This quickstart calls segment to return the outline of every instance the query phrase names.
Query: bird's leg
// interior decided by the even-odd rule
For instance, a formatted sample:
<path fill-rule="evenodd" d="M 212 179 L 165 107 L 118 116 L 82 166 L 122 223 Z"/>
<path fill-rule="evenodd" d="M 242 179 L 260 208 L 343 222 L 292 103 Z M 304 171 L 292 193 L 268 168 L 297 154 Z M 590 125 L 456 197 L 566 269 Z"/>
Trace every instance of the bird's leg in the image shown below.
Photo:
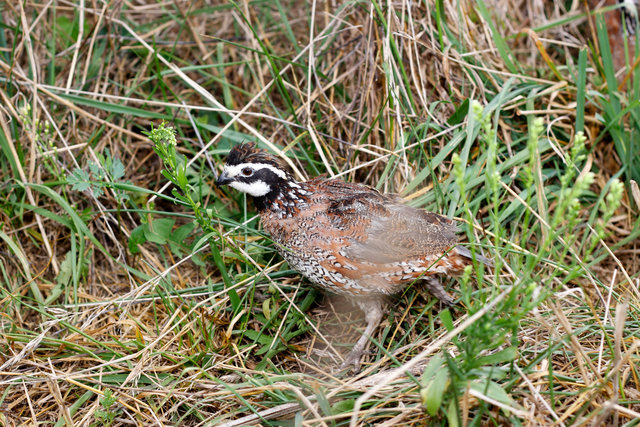
<path fill-rule="evenodd" d="M 372 337 L 374 332 L 381 322 L 383 315 L 383 308 L 385 305 L 381 298 L 369 298 L 361 300 L 357 300 L 356 303 L 365 314 L 367 325 L 364 332 L 351 351 L 345 360 L 341 365 L 340 369 L 344 369 L 352 366 L 355 373 L 359 372 L 360 368 L 360 364 L 362 356 L 370 343 L 370 337 Z"/>
<path fill-rule="evenodd" d="M 423 278 L 425 279 L 427 288 L 431 294 L 437 298 L 443 303 L 447 306 L 450 307 L 454 305 L 454 299 L 447 293 L 442 284 L 438 278 L 434 276 L 427 276 Z"/>

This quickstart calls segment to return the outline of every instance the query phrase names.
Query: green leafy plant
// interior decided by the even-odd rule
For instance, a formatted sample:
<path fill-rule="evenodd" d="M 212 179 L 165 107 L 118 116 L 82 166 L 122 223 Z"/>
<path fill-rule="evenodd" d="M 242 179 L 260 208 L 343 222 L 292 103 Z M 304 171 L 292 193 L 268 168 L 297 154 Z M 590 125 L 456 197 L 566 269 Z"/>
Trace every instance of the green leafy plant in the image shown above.
<path fill-rule="evenodd" d="M 108 149 L 106 149 L 104 154 L 98 154 L 98 162 L 92 161 L 88 162 L 88 171 L 76 167 L 73 172 L 67 176 L 67 181 L 75 191 L 89 191 L 96 197 L 103 196 L 105 188 L 112 188 L 116 199 L 118 203 L 122 203 L 130 198 L 127 192 L 114 186 L 113 183 L 120 182 L 131 184 L 127 181 L 121 181 L 125 174 L 125 169 L 123 163 L 117 158 L 112 157 Z"/>
<path fill-rule="evenodd" d="M 55 138 L 51 124 L 48 120 L 42 120 L 33 117 L 32 112 L 31 104 L 25 104 L 18 112 L 24 128 L 24 131 L 30 135 L 37 147 L 39 156 L 43 159 L 43 164 L 52 176 L 57 176 L 60 172 L 60 164 L 57 155 L 58 151 Z"/>
<path fill-rule="evenodd" d="M 153 142 L 155 151 L 162 160 L 165 167 L 162 172 L 163 176 L 176 186 L 172 190 L 172 195 L 176 198 L 176 202 L 181 203 L 192 209 L 196 220 L 206 233 L 216 233 L 217 229 L 213 225 L 215 221 L 210 211 L 203 207 L 198 199 L 197 192 L 191 185 L 188 179 L 187 172 L 188 166 L 185 157 L 177 152 L 176 147 L 177 143 L 175 133 L 175 129 L 163 122 L 160 126 L 156 128 L 152 126 L 152 130 L 143 132 Z"/>
<path fill-rule="evenodd" d="M 113 423 L 116 417 L 122 413 L 122 410 L 116 407 L 117 397 L 113 394 L 112 390 L 107 388 L 108 389 L 104 389 L 103 396 L 99 400 L 100 406 L 101 407 L 94 412 L 96 420 L 92 425 L 94 427 L 98 427 L 102 426 L 106 427 L 110 427 Z"/>

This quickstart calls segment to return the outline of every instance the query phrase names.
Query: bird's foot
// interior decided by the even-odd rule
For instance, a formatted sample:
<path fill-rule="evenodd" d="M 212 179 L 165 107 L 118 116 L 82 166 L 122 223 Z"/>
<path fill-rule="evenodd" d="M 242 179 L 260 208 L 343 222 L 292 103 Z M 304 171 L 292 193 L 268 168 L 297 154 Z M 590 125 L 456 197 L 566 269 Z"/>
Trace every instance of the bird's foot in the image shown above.
<path fill-rule="evenodd" d="M 440 281 L 437 277 L 431 276 L 426 276 L 426 284 L 427 288 L 432 295 L 439 299 L 442 303 L 448 307 L 451 307 L 455 305 L 455 300 L 448 294 Z"/>
<path fill-rule="evenodd" d="M 344 370 L 350 371 L 354 374 L 358 374 L 360 372 L 361 364 L 361 360 L 364 353 L 364 349 L 355 347 L 352 350 L 347 356 L 344 361 L 339 367 L 340 371 L 346 371 Z"/>

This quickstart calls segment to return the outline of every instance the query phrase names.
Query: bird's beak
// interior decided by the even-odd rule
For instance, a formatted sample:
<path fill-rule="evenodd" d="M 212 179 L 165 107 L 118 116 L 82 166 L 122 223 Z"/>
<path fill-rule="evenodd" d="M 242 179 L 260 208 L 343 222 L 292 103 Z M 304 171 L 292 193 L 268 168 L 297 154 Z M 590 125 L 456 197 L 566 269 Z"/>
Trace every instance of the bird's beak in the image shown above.
<path fill-rule="evenodd" d="M 219 187 L 228 184 L 234 180 L 228 176 L 226 171 L 223 171 L 216 181 L 216 185 Z"/>

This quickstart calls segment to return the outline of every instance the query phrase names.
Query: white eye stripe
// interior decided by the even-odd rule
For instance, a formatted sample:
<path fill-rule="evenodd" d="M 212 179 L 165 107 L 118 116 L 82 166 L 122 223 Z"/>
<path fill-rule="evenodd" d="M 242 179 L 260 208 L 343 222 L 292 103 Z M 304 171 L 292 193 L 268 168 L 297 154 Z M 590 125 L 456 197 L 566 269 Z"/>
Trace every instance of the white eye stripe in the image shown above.
<path fill-rule="evenodd" d="M 287 176 L 285 172 L 269 164 L 261 163 L 244 163 L 236 165 L 225 165 L 225 171 L 228 177 L 235 177 L 242 174 L 242 169 L 249 168 L 255 171 L 262 169 L 267 169 L 271 171 L 278 176 L 283 179 L 287 179 Z"/>

